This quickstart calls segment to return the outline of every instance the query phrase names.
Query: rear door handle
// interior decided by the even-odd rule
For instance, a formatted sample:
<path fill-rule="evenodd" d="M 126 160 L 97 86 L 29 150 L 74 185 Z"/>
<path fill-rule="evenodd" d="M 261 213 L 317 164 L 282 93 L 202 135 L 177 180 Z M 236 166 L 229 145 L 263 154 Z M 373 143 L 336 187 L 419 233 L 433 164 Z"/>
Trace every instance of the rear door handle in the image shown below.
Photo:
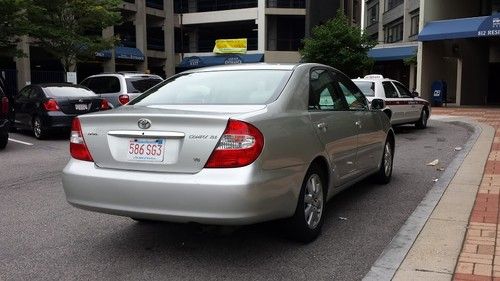
<path fill-rule="evenodd" d="M 321 130 L 326 131 L 328 127 L 326 123 L 319 123 L 318 125 L 317 123 L 317 128 Z"/>
<path fill-rule="evenodd" d="M 356 121 L 355 124 L 357 126 L 360 128 L 362 127 L 362 125 L 361 121 Z"/>

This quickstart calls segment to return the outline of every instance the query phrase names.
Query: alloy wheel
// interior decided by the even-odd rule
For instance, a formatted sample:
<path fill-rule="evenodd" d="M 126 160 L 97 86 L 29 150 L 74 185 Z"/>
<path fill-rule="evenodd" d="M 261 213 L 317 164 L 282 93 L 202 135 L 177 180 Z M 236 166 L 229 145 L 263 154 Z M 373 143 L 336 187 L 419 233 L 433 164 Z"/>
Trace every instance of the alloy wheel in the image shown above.
<path fill-rule="evenodd" d="M 391 174 L 392 170 L 392 165 L 393 159 L 392 154 L 392 150 L 391 146 L 389 142 L 387 142 L 385 146 L 384 155 L 384 171 L 386 176 L 388 176 Z"/>
<path fill-rule="evenodd" d="M 323 210 L 323 188 L 321 178 L 318 174 L 312 174 L 308 180 L 306 188 L 304 194 L 304 215 L 307 225 L 311 229 L 315 229 L 318 225 L 320 223 Z"/>

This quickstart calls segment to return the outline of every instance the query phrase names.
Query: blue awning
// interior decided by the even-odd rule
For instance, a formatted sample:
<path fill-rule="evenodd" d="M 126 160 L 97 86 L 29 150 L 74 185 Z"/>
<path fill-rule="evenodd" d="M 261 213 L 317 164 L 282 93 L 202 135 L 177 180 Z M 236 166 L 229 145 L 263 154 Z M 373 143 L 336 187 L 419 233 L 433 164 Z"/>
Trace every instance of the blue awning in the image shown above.
<path fill-rule="evenodd" d="M 418 46 L 396 46 L 394 47 L 389 47 L 373 48 L 368 52 L 368 56 L 376 61 L 387 61 L 400 60 L 414 56 L 418 50 Z"/>
<path fill-rule="evenodd" d="M 262 62 L 264 58 L 264 54 L 252 54 L 238 55 L 232 54 L 230 55 L 203 56 L 193 56 L 184 58 L 178 66 L 180 68 L 198 68 L 202 67 L 219 65 L 232 64 L 251 63 L 255 63 Z"/>
<path fill-rule="evenodd" d="M 115 48 L 115 58 L 118 59 L 133 60 L 142 61 L 146 60 L 144 55 L 140 50 L 136 48 L 119 46 Z"/>
<path fill-rule="evenodd" d="M 418 41 L 431 41 L 453 39 L 500 36 L 500 14 L 494 14 L 496 15 L 479 17 L 454 19 L 450 20 L 435 21 L 427 23 L 418 36 Z"/>

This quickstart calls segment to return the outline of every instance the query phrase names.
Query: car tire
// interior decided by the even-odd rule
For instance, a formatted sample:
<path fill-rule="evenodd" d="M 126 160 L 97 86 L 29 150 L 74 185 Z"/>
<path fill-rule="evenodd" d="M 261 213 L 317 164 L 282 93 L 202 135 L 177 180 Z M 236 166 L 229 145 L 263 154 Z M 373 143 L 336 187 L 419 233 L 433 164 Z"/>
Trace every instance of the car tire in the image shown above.
<path fill-rule="evenodd" d="M 0 133 L 0 149 L 4 149 L 6 146 L 8 142 L 8 137 L 9 137 L 8 133 L 4 132 L 6 133 Z"/>
<path fill-rule="evenodd" d="M 297 206 L 293 217 L 289 218 L 287 222 L 289 233 L 292 239 L 300 242 L 307 243 L 314 241 L 319 236 L 324 220 L 326 200 L 327 198 L 327 184 L 326 177 L 324 173 L 317 164 L 313 164 L 309 169 L 303 181 Z"/>
<path fill-rule="evenodd" d="M 37 116 L 33 118 L 32 125 L 32 131 L 34 135 L 37 139 L 42 140 L 46 138 L 47 136 L 47 130 L 42 126 L 42 122 L 40 118 L 40 117 Z"/>
<path fill-rule="evenodd" d="M 129 217 L 133 220 L 139 223 L 145 223 L 143 224 L 150 223 L 154 223 L 157 221 L 152 220 L 137 218 L 131 217 Z"/>
<path fill-rule="evenodd" d="M 393 169 L 394 149 L 394 145 L 388 140 L 387 140 L 384 146 L 384 150 L 379 170 L 375 176 L 375 179 L 377 183 L 382 184 L 387 184 L 391 181 Z"/>
<path fill-rule="evenodd" d="M 424 109 L 423 109 L 421 113 L 420 118 L 415 124 L 416 128 L 421 129 L 425 129 L 427 127 L 428 117 L 429 119 L 428 111 Z"/>

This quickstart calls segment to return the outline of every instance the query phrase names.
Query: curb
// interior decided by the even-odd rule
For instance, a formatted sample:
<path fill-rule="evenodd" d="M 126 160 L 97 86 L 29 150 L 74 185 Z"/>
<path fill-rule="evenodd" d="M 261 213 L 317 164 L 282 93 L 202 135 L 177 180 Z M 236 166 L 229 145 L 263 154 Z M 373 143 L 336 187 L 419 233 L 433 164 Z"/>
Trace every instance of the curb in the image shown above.
<path fill-rule="evenodd" d="M 429 191 L 373 265 L 363 280 L 367 281 L 376 280 L 444 280 L 451 280 L 462 245 L 470 214 L 483 173 L 466 173 L 472 187 L 463 185 L 459 180 L 461 171 L 469 167 L 468 163 L 472 161 L 475 166 L 479 166 L 483 169 L 489 153 L 489 148 L 494 137 L 494 129 L 490 126 L 479 123 L 466 118 L 443 116 L 439 116 L 432 119 L 447 122 L 457 122 L 473 128 L 474 132 L 466 143 L 446 169 L 439 179 Z M 484 142 L 490 142 L 487 152 L 483 153 Z M 454 214 L 455 209 L 460 210 L 458 217 Z M 450 190 L 456 181 L 458 186 Z M 484 161 L 479 163 L 477 157 Z M 456 200 L 457 195 L 461 200 Z"/>

